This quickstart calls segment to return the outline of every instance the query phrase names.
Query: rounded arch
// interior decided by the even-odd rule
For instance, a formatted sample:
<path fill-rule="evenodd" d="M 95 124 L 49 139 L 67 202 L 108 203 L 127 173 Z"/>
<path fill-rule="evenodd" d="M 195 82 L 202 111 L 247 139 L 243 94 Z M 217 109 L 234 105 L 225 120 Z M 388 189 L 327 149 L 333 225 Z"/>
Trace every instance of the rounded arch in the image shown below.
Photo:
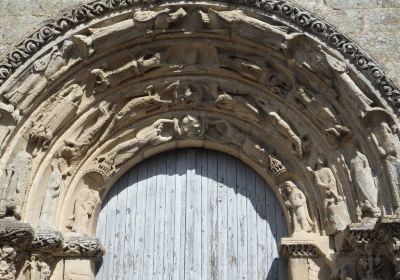
<path fill-rule="evenodd" d="M 397 107 L 398 89 L 369 56 L 347 38 L 329 25 L 300 8 L 285 1 L 206 1 L 202 2 L 126 1 L 95 1 L 45 25 L 21 44 L 0 64 L 1 128 L 0 134 L 3 193 L 0 212 L 1 217 L 13 216 L 38 228 L 55 229 L 73 234 L 93 234 L 94 213 L 108 189 L 130 167 L 153 154 L 179 147 L 205 147 L 228 153 L 242 159 L 260 173 L 270 184 L 285 210 L 291 238 L 324 239 L 325 256 L 328 237 L 343 232 L 350 223 L 361 223 L 400 212 L 397 169 L 399 165 L 399 148 Z M 80 192 L 92 193 L 95 203 L 82 213 L 74 211 Z M 88 224 L 78 229 L 73 225 L 78 214 L 90 216 Z M 305 199 L 299 205 L 295 194 Z M 310 220 L 306 219 L 305 211 L 310 213 Z"/>
<path fill-rule="evenodd" d="M 197 278 L 238 278 L 287 279 L 286 263 L 278 254 L 279 240 L 287 235 L 286 223 L 282 209 L 273 192 L 263 179 L 241 161 L 224 153 L 198 148 L 172 150 L 154 156 L 138 164 L 124 174 L 114 185 L 103 201 L 96 230 L 97 235 L 107 251 L 96 275 L 97 279 L 119 278 L 123 275 L 128 278 L 150 275 L 159 279 L 184 277 Z"/>

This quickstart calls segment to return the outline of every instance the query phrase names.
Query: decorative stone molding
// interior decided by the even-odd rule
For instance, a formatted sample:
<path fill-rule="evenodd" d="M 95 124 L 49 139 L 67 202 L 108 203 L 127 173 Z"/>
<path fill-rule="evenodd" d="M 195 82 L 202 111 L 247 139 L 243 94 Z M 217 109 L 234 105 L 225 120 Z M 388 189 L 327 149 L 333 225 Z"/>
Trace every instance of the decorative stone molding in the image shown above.
<path fill-rule="evenodd" d="M 314 274 L 322 267 L 339 280 L 353 273 L 352 279 L 373 279 L 378 268 L 371 260 L 382 259 L 384 264 L 395 267 L 386 271 L 399 273 L 399 253 L 398 218 L 388 218 L 400 213 L 400 200 L 397 171 L 400 164 L 399 120 L 393 112 L 397 112 L 399 90 L 362 50 L 330 26 L 287 1 L 261 1 L 179 2 L 145 1 L 97 1 L 76 8 L 69 14 L 48 23 L 18 46 L 0 65 L 0 215 L 4 224 L 0 223 L 0 244 L 26 252 L 20 256 L 32 267 L 42 267 L 46 273 L 46 255 L 70 261 L 67 274 L 73 275 L 73 267 L 81 258 L 86 259 L 85 276 L 91 277 L 91 260 L 104 255 L 104 248 L 94 236 L 98 214 L 103 199 L 115 181 L 135 164 L 155 154 L 175 148 L 200 147 L 221 151 L 239 158 L 256 170 L 270 185 L 283 209 L 289 230 L 287 238 L 281 241 L 281 253 L 301 264 L 305 260 Z M 10 262 L 9 270 L 13 276 L 20 267 Z M 349 267 L 342 259 L 351 259 L 356 267 Z M 29 254 L 37 254 L 41 257 L 28 260 Z"/>
<path fill-rule="evenodd" d="M 323 20 L 315 16 L 308 11 L 288 1 L 275 0 L 261 1 L 241 1 L 237 0 L 228 2 L 256 8 L 263 12 L 270 14 L 294 24 L 303 31 L 311 34 L 319 38 L 330 46 L 340 51 L 361 72 L 373 83 L 396 112 L 398 112 L 400 90 L 388 75 L 384 73 L 381 67 L 353 41 L 351 39 Z M 125 1 L 112 1 L 98 0 L 75 8 L 71 11 L 58 18 L 49 21 L 23 41 L 16 45 L 15 49 L 10 52 L 0 63 L 0 85 L 4 83 L 22 64 L 39 51 L 47 44 L 62 36 L 67 31 L 81 24 L 108 14 L 114 11 L 118 11 L 149 3 L 160 2 L 164 1 L 148 1 L 144 0 L 139 2 L 127 0 Z"/>

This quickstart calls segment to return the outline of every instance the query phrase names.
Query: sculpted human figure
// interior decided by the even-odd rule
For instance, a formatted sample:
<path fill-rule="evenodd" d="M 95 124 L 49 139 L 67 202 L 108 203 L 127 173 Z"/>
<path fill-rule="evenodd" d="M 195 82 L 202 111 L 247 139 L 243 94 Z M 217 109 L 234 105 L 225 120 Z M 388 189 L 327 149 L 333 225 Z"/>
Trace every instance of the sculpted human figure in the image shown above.
<path fill-rule="evenodd" d="M 177 118 L 173 119 L 159 119 L 152 124 L 138 131 L 132 139 L 121 143 L 117 145 L 111 150 L 98 158 L 100 162 L 106 159 L 113 162 L 114 167 L 117 167 L 128 159 L 133 157 L 140 149 L 148 145 L 155 146 L 171 141 L 174 137 L 189 138 L 200 137 L 204 132 L 204 126 L 198 116 L 188 115 L 180 119 Z"/>
<path fill-rule="evenodd" d="M 146 29 L 165 29 L 172 23 L 177 21 L 185 16 L 186 12 L 181 8 L 172 13 L 169 7 L 158 11 L 146 10 L 139 10 L 133 13 L 132 17 L 106 27 L 96 28 L 89 28 L 91 35 L 88 36 L 84 35 L 74 35 L 73 40 L 81 52 L 83 57 L 90 57 L 95 51 L 95 50 L 103 46 L 108 41 L 113 41 L 122 38 L 126 40 L 135 36 L 139 36 Z M 139 29 L 137 33 L 133 32 L 135 28 Z"/>
<path fill-rule="evenodd" d="M 56 211 L 57 204 L 61 186 L 63 182 L 61 172 L 59 166 L 59 159 L 53 159 L 51 163 L 51 172 L 49 180 L 43 201 L 39 221 L 39 227 L 50 227 L 53 221 L 54 215 Z"/>
<path fill-rule="evenodd" d="M 52 50 L 47 54 L 34 62 L 30 73 L 17 89 L 10 92 L 6 92 L 4 96 L 8 101 L 21 111 L 21 113 L 25 113 L 27 109 L 37 96 L 40 93 L 47 87 L 50 82 L 57 79 L 61 74 L 66 72 L 67 70 L 80 61 L 80 58 L 72 58 L 73 43 L 65 40 L 61 48 L 54 46 Z"/>
<path fill-rule="evenodd" d="M 291 181 L 287 181 L 282 184 L 281 189 L 282 196 L 286 206 L 289 210 L 291 215 L 291 219 L 293 224 L 293 235 L 312 232 L 314 229 L 314 223 L 310 217 L 307 204 L 306 198 L 303 192 Z"/>
<path fill-rule="evenodd" d="M 368 119 L 372 119 L 372 122 L 368 122 L 366 125 L 369 129 L 372 140 L 377 147 L 382 160 L 387 170 L 389 182 L 392 191 L 392 195 L 395 213 L 400 215 L 400 203 L 399 184 L 400 180 L 399 178 L 400 162 L 398 158 L 400 154 L 400 143 L 399 138 L 396 133 L 398 128 L 394 125 L 390 126 L 387 118 L 389 117 L 383 112 L 378 111 L 374 112 L 368 112 L 367 114 Z M 369 113 L 372 115 L 368 116 Z"/>
<path fill-rule="evenodd" d="M 250 37 L 260 39 L 267 44 L 272 47 L 276 49 L 284 48 L 284 42 L 293 38 L 299 34 L 295 33 L 289 34 L 288 31 L 289 31 L 287 27 L 272 25 L 265 22 L 252 17 L 246 15 L 244 11 L 240 10 L 218 11 L 210 9 L 208 14 L 209 20 L 210 18 L 209 24 L 210 28 L 217 29 L 221 29 L 221 20 L 231 25 L 232 30 L 234 33 L 238 33 L 242 36 L 246 37 Z M 268 36 L 264 35 L 268 33 Z"/>
<path fill-rule="evenodd" d="M 36 117 L 32 128 L 30 134 L 31 139 L 36 147 L 47 146 L 53 138 L 55 133 L 69 120 L 74 116 L 78 109 L 82 96 L 84 93 L 82 87 L 76 84 L 73 84 L 60 92 L 55 101 L 50 103 L 41 111 L 40 115 Z"/>
<path fill-rule="evenodd" d="M 284 120 L 282 118 L 278 113 L 273 110 L 272 106 L 262 101 L 258 101 L 258 105 L 263 109 L 267 116 L 267 120 L 271 122 L 272 126 L 282 135 L 286 137 L 290 142 L 291 146 L 289 147 L 291 151 L 301 158 L 303 154 L 302 143 L 300 139 L 292 129 L 288 123 Z"/>
<path fill-rule="evenodd" d="M 142 56 L 137 59 L 133 59 L 133 60 L 114 70 L 106 71 L 99 69 L 94 69 L 90 72 L 95 78 L 95 91 L 100 92 L 106 90 L 108 87 L 117 85 L 122 82 L 128 79 L 137 77 L 142 75 L 149 71 L 153 70 L 157 68 L 161 67 L 161 53 L 153 53 L 151 54 Z"/>
<path fill-rule="evenodd" d="M 216 106 L 223 109 L 227 109 L 242 117 L 246 118 L 250 118 L 254 120 L 258 120 L 258 109 L 249 102 L 245 97 L 239 96 L 234 96 L 229 94 L 225 92 L 221 93 L 223 94 L 218 95 L 215 101 Z"/>
<path fill-rule="evenodd" d="M 69 221 L 70 223 L 66 226 L 72 230 L 70 231 L 77 232 L 83 234 L 87 233 L 88 226 L 96 206 L 100 203 L 101 199 L 97 190 L 86 188 L 82 188 L 78 193 L 74 202 L 73 215 Z"/>
<path fill-rule="evenodd" d="M 18 110 L 14 110 L 14 106 L 10 104 L 7 104 L 0 102 L 0 152 L 2 148 L 5 141 L 7 137 L 15 127 L 15 126 L 19 119 L 20 118 Z"/>
<path fill-rule="evenodd" d="M 40 260 L 38 256 L 34 255 L 32 255 L 30 259 L 25 265 L 23 269 L 23 271 L 24 271 L 28 272 L 26 280 L 46 280 L 50 279 L 51 271 L 49 265 L 43 261 Z"/>
<path fill-rule="evenodd" d="M 378 190 L 375 185 L 375 181 L 370 167 L 366 156 L 357 150 L 356 150 L 352 160 L 351 161 L 350 168 L 353 179 L 353 183 L 356 189 L 359 201 L 359 205 L 361 212 L 361 218 L 374 217 L 372 218 L 380 217 L 381 212 L 378 206 Z"/>
<path fill-rule="evenodd" d="M 248 156 L 257 163 L 266 168 L 269 164 L 269 156 L 266 150 L 261 146 L 255 142 L 247 135 L 241 132 L 227 121 L 228 120 L 220 119 L 215 120 L 209 119 L 208 122 L 208 127 L 206 135 L 206 138 L 214 142 L 222 144 L 226 143 L 230 143 L 236 146 L 244 152 Z"/>
<path fill-rule="evenodd" d="M 319 187 L 321 192 L 324 199 L 325 217 L 325 225 L 326 233 L 329 235 L 335 234 L 340 231 L 343 231 L 351 222 L 347 207 L 342 197 L 338 195 L 336 179 L 332 171 L 329 167 L 326 167 L 325 162 L 320 159 L 317 164 L 317 170 L 313 171 L 310 167 L 309 171 L 313 173 L 314 177 L 314 183 Z"/>
<path fill-rule="evenodd" d="M 304 88 L 299 88 L 296 95 L 296 99 L 300 101 L 304 105 L 306 109 L 310 114 L 313 119 L 319 121 L 322 126 L 327 133 L 332 135 L 337 138 L 340 138 L 350 133 L 350 130 L 346 127 L 340 124 L 340 122 L 333 113 L 331 109 L 326 105 L 321 104 L 315 97 L 311 96 L 305 92 Z"/>
<path fill-rule="evenodd" d="M 4 218 L 6 216 L 13 216 L 18 219 L 20 219 L 23 196 L 25 195 L 25 190 L 31 166 L 32 156 L 28 153 L 24 151 L 19 151 L 13 160 L 6 168 L 2 178 L 0 193 L 1 194 L 0 203 L 0 218 Z"/>
<path fill-rule="evenodd" d="M 102 101 L 99 105 L 97 112 L 97 118 L 96 122 L 92 125 L 85 128 L 77 138 L 73 139 L 65 139 L 65 147 L 63 147 L 61 153 L 64 158 L 68 160 L 69 165 L 73 165 L 77 163 L 99 136 L 101 132 L 114 113 L 114 106 L 110 103 L 106 101 Z"/>

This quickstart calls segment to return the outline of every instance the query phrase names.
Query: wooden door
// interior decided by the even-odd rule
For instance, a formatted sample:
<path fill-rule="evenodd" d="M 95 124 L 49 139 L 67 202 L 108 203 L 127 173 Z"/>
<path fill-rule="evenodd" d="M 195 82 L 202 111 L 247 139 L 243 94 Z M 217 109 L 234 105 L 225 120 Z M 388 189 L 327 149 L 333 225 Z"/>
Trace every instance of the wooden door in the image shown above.
<path fill-rule="evenodd" d="M 97 234 L 108 251 L 97 274 L 96 280 L 125 279 L 164 279 L 168 280 L 217 279 L 287 279 L 285 262 L 278 258 L 277 244 L 280 238 L 286 235 L 286 227 L 282 211 L 276 198 L 263 179 L 251 169 L 239 160 L 225 154 L 201 149 L 187 149 L 173 151 L 156 156 L 143 162 L 129 171 L 115 184 L 105 200 L 100 215 L 97 228 Z"/>

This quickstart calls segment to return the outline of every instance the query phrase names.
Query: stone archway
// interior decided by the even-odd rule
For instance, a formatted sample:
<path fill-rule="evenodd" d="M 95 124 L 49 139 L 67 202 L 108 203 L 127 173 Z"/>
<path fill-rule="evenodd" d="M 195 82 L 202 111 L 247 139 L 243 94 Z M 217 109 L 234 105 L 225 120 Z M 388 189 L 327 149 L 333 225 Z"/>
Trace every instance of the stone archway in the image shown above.
<path fill-rule="evenodd" d="M 319 279 L 322 270 L 339 279 L 346 277 L 362 279 L 393 274 L 399 270 L 397 258 L 397 215 L 400 210 L 397 170 L 398 166 L 398 89 L 368 55 L 346 37 L 327 24 L 298 7 L 284 1 L 212 1 L 188 3 L 172 2 L 97 1 L 75 9 L 69 14 L 48 23 L 19 45 L 0 65 L 0 88 L 2 117 L 0 131 L 1 156 L 0 165 L 2 169 L 0 207 L 3 249 L 1 257 L 8 264 L 2 273 L 11 279 L 34 273 L 51 274 L 52 279 L 84 277 L 93 279 L 93 261 L 104 252 L 94 233 L 100 204 L 115 181 L 135 164 L 155 154 L 180 147 L 203 147 L 227 153 L 241 159 L 258 172 L 269 184 L 285 210 L 290 235 L 281 240 L 281 254 L 290 258 L 293 279 L 302 278 Z"/>

